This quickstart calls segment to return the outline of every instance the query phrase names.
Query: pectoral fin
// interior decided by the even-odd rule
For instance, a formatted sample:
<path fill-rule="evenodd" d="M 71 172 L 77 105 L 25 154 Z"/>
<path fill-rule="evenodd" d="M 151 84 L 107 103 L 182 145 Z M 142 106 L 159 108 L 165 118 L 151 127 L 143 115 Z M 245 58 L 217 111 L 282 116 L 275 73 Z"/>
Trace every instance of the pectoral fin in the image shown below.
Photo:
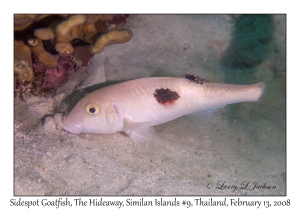
<path fill-rule="evenodd" d="M 151 138 L 155 132 L 154 128 L 150 126 L 150 123 L 148 122 L 135 122 L 128 120 L 130 119 L 125 119 L 124 121 L 124 125 L 123 129 L 126 134 L 134 140 L 137 141 L 145 141 L 151 139 Z"/>

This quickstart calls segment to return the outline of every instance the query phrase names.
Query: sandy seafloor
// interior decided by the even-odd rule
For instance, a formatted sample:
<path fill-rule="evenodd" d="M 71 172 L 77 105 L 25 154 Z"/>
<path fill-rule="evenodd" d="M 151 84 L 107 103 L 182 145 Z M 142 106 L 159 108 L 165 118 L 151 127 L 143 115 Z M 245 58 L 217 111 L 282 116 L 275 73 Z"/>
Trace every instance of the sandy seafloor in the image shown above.
<path fill-rule="evenodd" d="M 220 82 L 247 84 L 265 81 L 277 76 L 285 74 L 286 63 L 285 42 L 285 15 L 272 15 L 274 26 L 271 40 L 261 41 L 261 45 L 267 45 L 266 54 L 260 63 L 248 68 L 228 68 L 220 63 L 228 51 L 234 32 L 236 17 L 225 15 L 131 15 L 124 27 L 132 30 L 134 35 L 131 41 L 124 44 L 107 46 L 104 51 L 94 57 L 92 65 L 73 74 L 69 82 L 60 88 L 54 97 L 26 97 L 26 101 L 16 98 L 14 110 L 14 195 L 21 195 L 286 195 L 286 114 L 272 107 L 254 103 L 248 103 L 229 105 L 215 113 L 208 115 L 192 114 L 155 127 L 156 134 L 151 141 L 145 143 L 135 142 L 123 133 L 107 135 L 85 134 L 75 135 L 63 131 L 60 126 L 62 113 L 86 92 L 82 90 L 78 96 L 74 92 L 103 82 L 154 76 L 180 76 L 186 73 L 194 73 L 211 77 Z M 252 190 L 256 182 L 264 188 Z M 241 189 L 241 183 L 248 183 L 248 189 Z M 249 38 L 245 33 L 245 39 Z"/>

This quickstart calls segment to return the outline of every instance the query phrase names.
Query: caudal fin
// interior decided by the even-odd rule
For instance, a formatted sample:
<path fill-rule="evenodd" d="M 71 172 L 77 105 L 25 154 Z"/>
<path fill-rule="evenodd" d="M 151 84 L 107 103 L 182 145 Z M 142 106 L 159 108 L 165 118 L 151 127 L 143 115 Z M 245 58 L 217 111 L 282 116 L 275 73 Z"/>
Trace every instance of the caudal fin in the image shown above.
<path fill-rule="evenodd" d="M 265 83 L 265 88 L 263 93 L 258 102 L 261 103 L 266 104 L 273 107 L 278 109 L 281 111 L 286 112 L 286 77 L 278 77 L 280 78 L 276 78 Z"/>

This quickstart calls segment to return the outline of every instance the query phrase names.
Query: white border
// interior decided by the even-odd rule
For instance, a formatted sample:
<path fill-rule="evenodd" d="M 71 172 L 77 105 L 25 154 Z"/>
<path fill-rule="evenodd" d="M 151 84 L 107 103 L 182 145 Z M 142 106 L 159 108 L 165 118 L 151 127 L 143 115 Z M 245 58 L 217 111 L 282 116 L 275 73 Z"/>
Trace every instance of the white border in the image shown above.
<path fill-rule="evenodd" d="M 83 1 L 79 4 L 78 1 L 43 1 L 18 1 L 13 2 L 3 1 L 0 7 L 2 11 L 1 32 L 1 71 L 3 76 L 0 84 L 2 96 L 1 105 L 1 132 L 2 136 L 1 141 L 1 182 L 0 207 L 9 207 L 10 201 L 13 196 L 13 109 L 13 36 L 13 14 L 16 13 L 139 13 L 149 13 L 153 14 L 160 13 L 263 13 L 276 13 L 287 14 L 287 120 L 287 197 L 242 197 L 246 200 L 280 200 L 291 199 L 292 206 L 300 206 L 300 200 L 297 195 L 300 185 L 298 180 L 299 176 L 299 144 L 300 140 L 299 135 L 299 89 L 299 48 L 299 18 L 298 7 L 296 3 L 284 1 L 261 1 L 256 0 L 246 1 L 191 1 L 187 0 L 183 1 L 161 1 L 156 0 L 148 1 L 120 1 Z M 27 197 L 28 201 L 35 198 Z M 222 197 L 217 197 L 218 200 L 222 200 Z"/>

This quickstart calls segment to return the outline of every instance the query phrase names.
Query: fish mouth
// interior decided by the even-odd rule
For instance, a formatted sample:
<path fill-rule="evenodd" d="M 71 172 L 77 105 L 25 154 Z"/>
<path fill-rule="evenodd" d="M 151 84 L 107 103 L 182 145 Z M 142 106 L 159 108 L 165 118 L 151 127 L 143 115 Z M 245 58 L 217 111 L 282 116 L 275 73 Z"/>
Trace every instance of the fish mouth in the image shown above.
<path fill-rule="evenodd" d="M 80 128 L 77 126 L 73 126 L 71 127 L 63 123 L 62 124 L 62 128 L 66 131 L 70 133 L 76 134 L 80 134 L 81 132 Z"/>

